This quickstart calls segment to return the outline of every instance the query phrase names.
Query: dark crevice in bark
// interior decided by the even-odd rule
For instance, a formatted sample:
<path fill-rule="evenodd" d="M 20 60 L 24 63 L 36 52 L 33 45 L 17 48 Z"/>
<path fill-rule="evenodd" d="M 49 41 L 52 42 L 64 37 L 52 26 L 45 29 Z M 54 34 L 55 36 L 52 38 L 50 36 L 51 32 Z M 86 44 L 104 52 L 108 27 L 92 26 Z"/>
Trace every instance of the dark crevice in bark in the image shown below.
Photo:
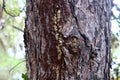
<path fill-rule="evenodd" d="M 85 42 L 85 46 L 89 48 L 91 46 L 88 45 L 89 41 L 89 39 L 85 36 L 87 35 L 83 34 L 82 29 L 79 28 L 81 28 L 79 24 L 79 22 L 77 16 L 76 14 L 75 16 L 75 2 L 73 1 L 74 2 L 70 1 L 69 0 L 69 4 L 71 11 L 73 19 L 74 17 L 75 19 L 75 20 L 79 33 L 83 38 Z"/>

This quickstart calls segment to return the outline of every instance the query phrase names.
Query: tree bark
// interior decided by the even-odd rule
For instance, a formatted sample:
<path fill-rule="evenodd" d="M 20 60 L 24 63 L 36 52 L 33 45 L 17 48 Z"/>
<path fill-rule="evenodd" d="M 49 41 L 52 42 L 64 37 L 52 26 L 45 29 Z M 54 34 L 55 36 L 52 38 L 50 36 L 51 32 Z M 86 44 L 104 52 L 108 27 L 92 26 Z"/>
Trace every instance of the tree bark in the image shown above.
<path fill-rule="evenodd" d="M 110 35 L 111 37 L 110 27 L 111 1 L 112 0 L 26 0 L 26 19 L 24 33 L 24 40 L 26 51 L 26 60 L 27 72 L 29 80 L 110 80 L 110 65 L 111 61 L 110 52 Z"/>

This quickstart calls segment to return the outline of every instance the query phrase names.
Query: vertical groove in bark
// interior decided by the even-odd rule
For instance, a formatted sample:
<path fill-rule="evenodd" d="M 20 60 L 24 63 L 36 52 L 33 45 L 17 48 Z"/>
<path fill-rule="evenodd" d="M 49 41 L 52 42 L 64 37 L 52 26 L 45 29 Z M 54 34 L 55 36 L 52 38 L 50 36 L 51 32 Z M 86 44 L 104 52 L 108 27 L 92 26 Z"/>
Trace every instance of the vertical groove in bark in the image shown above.
<path fill-rule="evenodd" d="M 26 59 L 27 63 L 26 64 L 27 68 L 28 76 L 30 80 L 109 80 L 110 78 L 109 72 L 110 70 L 110 33 L 110 21 L 111 5 L 111 1 L 109 0 L 27 0 L 26 3 L 26 15 L 27 15 L 25 28 L 24 39 L 26 51 Z"/>

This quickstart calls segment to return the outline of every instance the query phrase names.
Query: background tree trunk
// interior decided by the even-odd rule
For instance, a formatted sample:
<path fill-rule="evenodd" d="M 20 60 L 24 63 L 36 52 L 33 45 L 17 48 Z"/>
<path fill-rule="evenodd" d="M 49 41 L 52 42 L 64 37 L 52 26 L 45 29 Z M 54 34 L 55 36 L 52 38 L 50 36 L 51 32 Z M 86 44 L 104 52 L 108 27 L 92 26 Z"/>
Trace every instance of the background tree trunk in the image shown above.
<path fill-rule="evenodd" d="M 111 0 L 26 0 L 26 16 L 27 14 L 24 32 L 24 39 L 26 51 L 26 63 L 29 80 L 110 80 L 110 35 L 111 37 L 110 28 L 110 24 L 111 4 Z"/>

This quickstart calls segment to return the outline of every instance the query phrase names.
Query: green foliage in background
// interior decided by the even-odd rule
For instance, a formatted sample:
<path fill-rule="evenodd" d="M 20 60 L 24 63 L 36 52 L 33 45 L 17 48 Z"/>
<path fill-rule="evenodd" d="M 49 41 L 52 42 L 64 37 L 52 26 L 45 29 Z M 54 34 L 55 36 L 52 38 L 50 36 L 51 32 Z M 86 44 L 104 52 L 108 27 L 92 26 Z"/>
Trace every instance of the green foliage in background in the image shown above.
<path fill-rule="evenodd" d="M 21 73 L 26 73 L 26 70 L 24 58 L 17 58 L 22 54 L 24 54 L 19 50 L 23 50 L 24 53 L 24 47 L 23 42 L 21 38 L 23 38 L 23 34 L 25 15 L 25 0 L 0 0 L 0 80 L 23 80 L 21 76 L 23 74 Z"/>
<path fill-rule="evenodd" d="M 112 50 L 111 48 L 112 55 L 111 53 L 112 57 L 112 61 L 111 66 L 112 64 L 111 75 L 111 80 L 120 80 L 120 3 L 119 5 L 115 3 L 113 5 L 113 12 L 111 20 L 111 22 L 115 23 L 111 26 L 114 27 L 111 29 L 116 29 L 111 31 L 113 31 L 112 34 L 112 38 L 111 36 L 112 40 L 111 38 L 112 45 L 111 43 L 112 47 Z M 114 0 L 113 0 L 114 2 L 116 1 Z"/>
<path fill-rule="evenodd" d="M 22 75 L 23 80 L 28 80 L 28 78 L 27 73 L 23 74 Z"/>

